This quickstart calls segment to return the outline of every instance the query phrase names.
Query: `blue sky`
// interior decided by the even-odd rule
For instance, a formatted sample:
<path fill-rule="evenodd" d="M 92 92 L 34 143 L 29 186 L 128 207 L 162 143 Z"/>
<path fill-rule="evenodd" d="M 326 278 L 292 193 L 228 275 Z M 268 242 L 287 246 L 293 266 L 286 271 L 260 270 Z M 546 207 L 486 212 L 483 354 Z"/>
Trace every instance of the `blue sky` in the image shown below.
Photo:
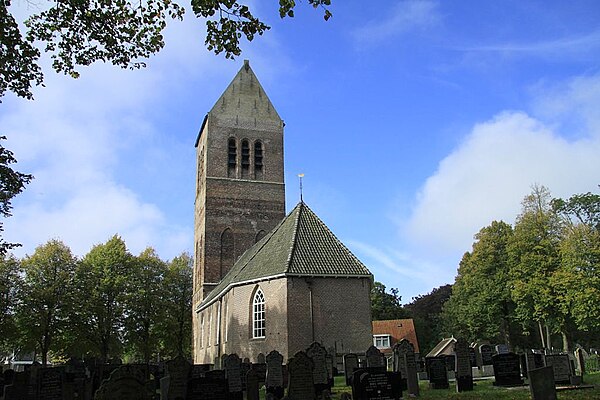
<path fill-rule="evenodd" d="M 297 173 L 304 173 L 304 200 L 385 286 L 399 288 L 404 302 L 453 280 L 462 254 L 471 248 L 475 232 L 497 219 L 513 223 L 532 184 L 545 184 L 556 197 L 598 190 L 600 165 L 600 12 L 598 1 L 390 1 L 372 2 L 349 0 L 332 2 L 333 19 L 324 23 L 321 12 L 300 2 L 294 19 L 279 20 L 275 0 L 249 3 L 273 28 L 264 36 L 243 44 L 244 54 L 233 62 L 210 53 L 203 48 L 204 24 L 188 12 L 184 22 L 170 22 L 166 34 L 166 48 L 142 70 L 128 71 L 100 63 L 83 69 L 77 81 L 46 70 L 45 87 L 35 89 L 35 102 L 6 96 L 0 106 L 0 126 L 19 162 L 17 169 L 35 174 L 36 178 L 14 202 L 14 216 L 5 221 L 5 239 L 24 243 L 17 255 L 31 254 L 37 246 L 55 237 L 63 240 L 79 256 L 117 232 L 135 254 L 152 245 L 165 260 L 192 249 L 195 159 L 194 142 L 203 118 L 247 58 L 285 123 L 286 206 L 290 211 L 299 199 Z M 16 4 L 13 11 L 22 16 L 29 12 L 24 4 Z"/>

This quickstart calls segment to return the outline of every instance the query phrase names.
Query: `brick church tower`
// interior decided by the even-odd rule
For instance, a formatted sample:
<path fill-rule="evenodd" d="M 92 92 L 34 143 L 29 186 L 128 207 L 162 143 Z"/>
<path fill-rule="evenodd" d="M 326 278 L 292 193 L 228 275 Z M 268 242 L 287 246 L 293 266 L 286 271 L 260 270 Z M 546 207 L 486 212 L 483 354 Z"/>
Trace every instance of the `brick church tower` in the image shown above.
<path fill-rule="evenodd" d="M 233 80 L 204 119 L 195 144 L 197 151 L 197 166 L 195 212 L 195 237 L 193 310 L 221 280 L 243 253 L 277 225 L 285 216 L 285 196 L 283 150 L 283 130 L 284 124 L 246 60 Z M 194 348 L 197 342 L 197 330 L 194 329 Z M 193 325 L 197 327 L 196 314 L 193 311 Z"/>

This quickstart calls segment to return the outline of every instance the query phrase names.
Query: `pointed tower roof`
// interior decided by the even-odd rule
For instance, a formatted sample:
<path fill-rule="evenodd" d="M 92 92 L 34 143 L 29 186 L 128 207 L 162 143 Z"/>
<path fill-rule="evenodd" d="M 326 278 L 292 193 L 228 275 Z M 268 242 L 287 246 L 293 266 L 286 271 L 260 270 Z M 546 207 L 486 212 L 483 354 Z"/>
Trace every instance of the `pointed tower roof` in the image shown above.
<path fill-rule="evenodd" d="M 259 130 L 278 130 L 282 128 L 283 122 L 267 95 L 252 69 L 248 60 L 244 60 L 244 64 L 209 112 L 205 118 L 196 141 L 196 145 L 205 125 L 208 120 L 218 125 Z"/>
<path fill-rule="evenodd" d="M 342 277 L 357 277 L 372 278 L 370 271 L 350 252 L 308 206 L 304 202 L 300 202 L 277 227 L 244 253 L 218 285 L 214 288 L 201 304 L 200 309 L 206 307 L 232 287 L 253 282 L 287 276 Z"/>

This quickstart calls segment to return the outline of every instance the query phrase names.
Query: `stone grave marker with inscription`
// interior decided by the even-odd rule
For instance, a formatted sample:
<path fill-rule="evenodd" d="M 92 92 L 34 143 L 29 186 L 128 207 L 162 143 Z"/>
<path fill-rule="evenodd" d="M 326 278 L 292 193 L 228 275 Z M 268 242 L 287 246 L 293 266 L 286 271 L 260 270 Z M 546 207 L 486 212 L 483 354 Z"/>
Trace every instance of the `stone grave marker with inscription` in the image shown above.
<path fill-rule="evenodd" d="M 251 366 L 250 362 L 242 361 L 241 366 L 241 373 L 242 387 L 243 391 L 246 391 L 247 382 L 246 381 L 247 374 L 251 367 Z M 247 358 L 243 359 L 247 361 Z"/>
<path fill-rule="evenodd" d="M 477 357 L 476 350 L 474 347 L 470 347 L 468 348 L 469 354 L 469 358 L 472 369 L 473 367 L 477 367 Z"/>
<path fill-rule="evenodd" d="M 241 373 L 241 360 L 238 355 L 234 353 L 225 358 L 224 361 L 225 376 L 227 380 L 229 396 L 231 400 L 243 400 L 243 393 Z"/>
<path fill-rule="evenodd" d="M 554 383 L 553 370 L 551 366 L 534 369 L 529 369 L 529 384 L 532 400 L 556 400 L 557 398 L 555 385 Z"/>
<path fill-rule="evenodd" d="M 313 361 L 313 378 L 316 394 L 319 396 L 322 391 L 330 389 L 328 376 L 326 354 L 326 350 L 323 346 L 316 342 L 313 342 L 306 352 L 307 356 Z"/>
<path fill-rule="evenodd" d="M 277 351 L 273 349 L 266 357 L 267 372 L 266 373 L 266 380 L 265 384 L 267 393 L 272 393 L 278 399 L 283 398 L 284 394 L 283 369 L 282 362 L 283 364 L 283 356 Z"/>
<path fill-rule="evenodd" d="M 352 375 L 357 368 L 358 370 L 358 355 L 351 353 L 349 354 L 344 354 L 343 359 L 345 376 L 346 386 L 351 386 L 351 379 Z"/>
<path fill-rule="evenodd" d="M 146 378 L 144 370 L 134 365 L 122 365 L 113 370 L 110 375 L 108 380 L 103 381 L 99 388 L 95 393 L 94 400 L 109 400 L 120 399 L 153 400 L 154 394 L 146 385 Z"/>
<path fill-rule="evenodd" d="M 366 372 L 360 376 L 359 384 L 360 388 L 356 391 L 359 393 L 358 400 L 399 400 L 402 396 L 402 392 L 400 386 L 400 372 Z"/>
<path fill-rule="evenodd" d="M 486 344 L 482 344 L 479 348 L 479 351 L 481 355 L 482 362 L 482 366 L 487 365 L 492 365 L 492 363 L 493 349 L 491 345 Z"/>
<path fill-rule="evenodd" d="M 412 352 L 408 352 L 404 354 L 404 361 L 406 369 L 406 379 L 402 379 L 401 374 L 399 378 L 406 383 L 406 389 L 409 395 L 413 396 L 418 397 L 420 392 L 419 386 L 419 382 L 417 370 L 417 364 L 415 355 L 414 351 Z M 403 385 L 401 385 L 402 390 L 405 390 Z"/>
<path fill-rule="evenodd" d="M 186 400 L 229 400 L 229 395 L 227 385 L 227 381 L 222 374 L 211 374 L 217 371 L 208 371 L 204 377 L 193 378 L 188 381 L 187 395 Z"/>
<path fill-rule="evenodd" d="M 495 348 L 497 354 L 504 354 L 509 353 L 509 349 L 507 345 L 505 344 L 498 344 L 500 345 L 496 345 Z"/>
<path fill-rule="evenodd" d="M 571 371 L 571 367 L 568 355 L 564 354 L 558 354 L 556 355 L 546 355 L 545 358 L 546 366 L 552 366 L 554 375 L 554 382 L 557 384 L 570 384 Z"/>
<path fill-rule="evenodd" d="M 518 386 L 523 384 L 523 381 L 521 377 L 520 366 L 520 359 L 518 355 L 514 353 L 497 354 L 493 356 L 493 363 L 495 380 L 494 385 L 497 386 Z"/>
<path fill-rule="evenodd" d="M 313 377 L 313 362 L 310 357 L 309 358 L 305 352 L 301 351 L 295 354 L 288 362 L 289 379 L 288 394 L 288 400 L 316 400 Z"/>
<path fill-rule="evenodd" d="M 64 369 L 63 367 L 53 367 L 51 368 L 41 368 L 38 372 L 38 379 L 39 385 L 37 398 L 40 400 L 63 400 L 63 393 Z"/>
<path fill-rule="evenodd" d="M 187 387 L 187 383 L 190 376 L 190 372 L 192 368 L 191 364 L 182 356 L 178 356 L 172 360 L 166 362 L 166 369 L 168 378 L 167 400 L 173 400 L 180 398 L 185 399 Z"/>
<path fill-rule="evenodd" d="M 473 390 L 473 381 L 471 365 L 470 349 L 468 342 L 460 337 L 456 342 L 454 347 L 456 364 L 455 368 L 456 386 L 457 392 L 469 391 Z"/>
<path fill-rule="evenodd" d="M 449 387 L 447 371 L 445 360 L 443 357 L 426 357 L 427 372 L 429 379 L 429 384 L 430 388 L 435 389 L 448 389 Z"/>
<path fill-rule="evenodd" d="M 370 346 L 366 352 L 367 368 L 380 367 L 385 367 L 386 364 L 385 359 L 381 351 L 374 346 Z"/>
<path fill-rule="evenodd" d="M 405 390 L 407 389 L 407 373 L 405 355 L 408 353 L 412 353 L 414 356 L 414 347 L 407 339 L 403 339 L 393 347 L 393 372 L 401 372 L 401 378 L 403 382 L 402 389 Z"/>
<path fill-rule="evenodd" d="M 246 382 L 246 400 L 259 400 L 260 396 L 259 395 L 259 391 L 260 387 L 259 382 L 259 377 L 257 373 L 254 369 L 250 368 L 247 373 L 245 378 Z"/>
<path fill-rule="evenodd" d="M 29 399 L 30 393 L 31 392 L 29 383 L 30 379 L 29 371 L 24 371 L 22 372 L 15 372 L 12 377 L 12 383 L 4 387 L 4 400 L 18 400 Z"/>

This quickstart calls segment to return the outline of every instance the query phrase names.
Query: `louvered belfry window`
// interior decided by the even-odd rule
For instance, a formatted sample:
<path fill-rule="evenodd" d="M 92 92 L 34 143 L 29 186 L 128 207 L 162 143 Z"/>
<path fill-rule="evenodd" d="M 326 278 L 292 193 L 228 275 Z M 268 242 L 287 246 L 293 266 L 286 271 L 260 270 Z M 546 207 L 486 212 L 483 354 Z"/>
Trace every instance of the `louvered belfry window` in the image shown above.
<path fill-rule="evenodd" d="M 261 289 L 258 289 L 255 294 L 253 300 L 253 338 L 263 338 L 266 336 L 265 319 L 265 300 L 264 295 Z"/>
<path fill-rule="evenodd" d="M 231 178 L 235 178 L 236 173 L 237 155 L 237 146 L 235 138 L 230 138 L 228 142 L 228 174 L 227 176 Z"/>

